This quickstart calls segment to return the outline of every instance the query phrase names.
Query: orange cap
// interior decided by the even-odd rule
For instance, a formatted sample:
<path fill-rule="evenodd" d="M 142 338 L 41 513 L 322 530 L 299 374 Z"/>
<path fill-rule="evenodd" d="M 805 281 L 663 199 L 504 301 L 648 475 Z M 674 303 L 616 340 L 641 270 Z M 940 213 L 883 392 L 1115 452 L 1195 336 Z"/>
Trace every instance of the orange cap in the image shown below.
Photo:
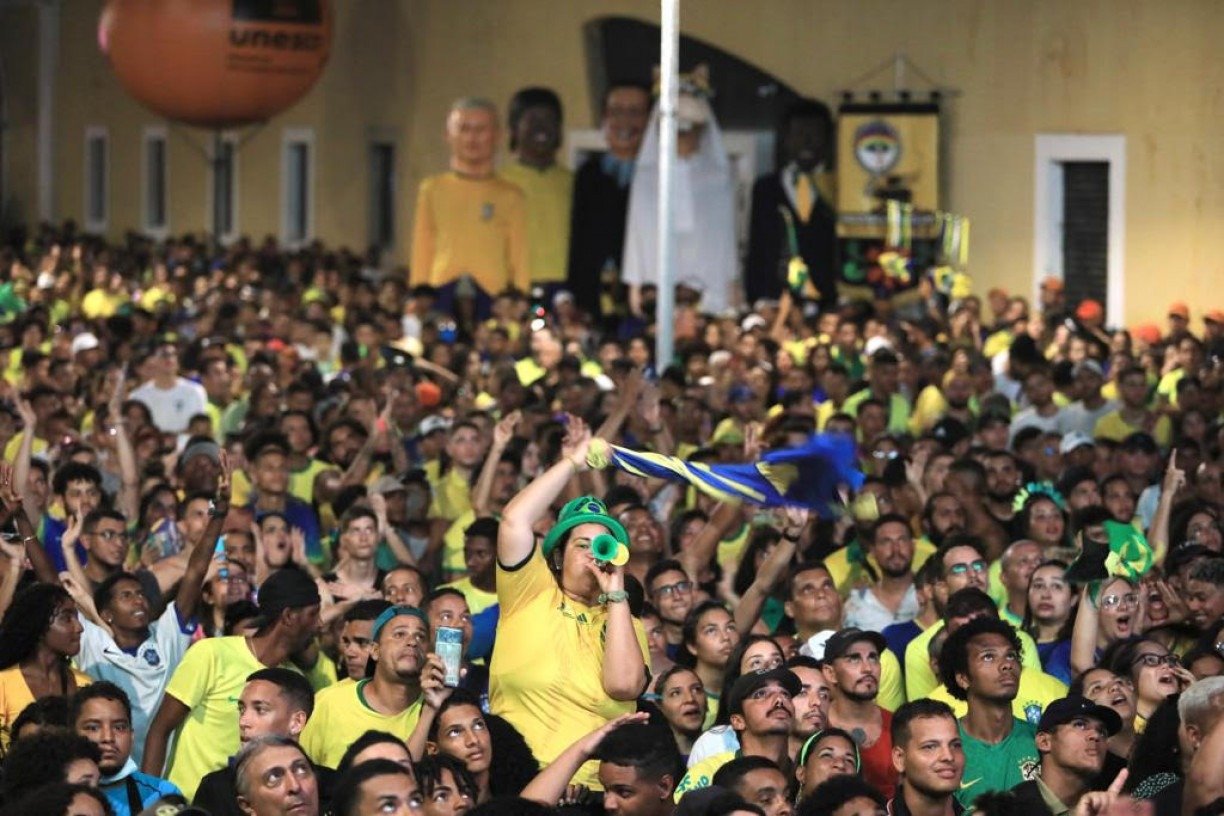
<path fill-rule="evenodd" d="M 1088 299 L 1081 302 L 1076 310 L 1076 314 L 1077 318 L 1083 321 L 1102 319 L 1104 313 L 1102 305 L 1095 300 Z"/>
<path fill-rule="evenodd" d="M 1145 323 L 1137 326 L 1131 332 L 1134 338 L 1150 346 L 1159 343 L 1161 336 L 1160 330 L 1156 325 L 1149 323 Z"/>
<path fill-rule="evenodd" d="M 1170 305 L 1167 312 L 1168 316 L 1173 316 L 1188 320 L 1189 318 L 1189 309 L 1186 303 L 1182 302 L 1175 302 Z"/>
<path fill-rule="evenodd" d="M 1062 291 L 1064 288 L 1064 283 L 1062 279 L 1051 276 L 1046 276 L 1041 283 L 1041 288 L 1053 291 Z"/>
<path fill-rule="evenodd" d="M 432 382 L 424 380 L 419 382 L 414 386 L 419 404 L 424 408 L 431 408 L 437 406 L 441 401 L 442 392 L 439 386 Z"/>

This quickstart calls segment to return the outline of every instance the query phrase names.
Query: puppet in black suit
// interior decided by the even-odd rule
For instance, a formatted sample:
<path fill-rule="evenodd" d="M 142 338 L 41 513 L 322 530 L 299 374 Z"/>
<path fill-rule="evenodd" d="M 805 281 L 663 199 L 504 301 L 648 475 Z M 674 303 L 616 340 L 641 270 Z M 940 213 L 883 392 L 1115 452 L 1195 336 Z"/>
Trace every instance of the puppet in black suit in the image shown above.
<path fill-rule="evenodd" d="M 592 315 L 606 316 L 603 301 L 618 292 L 630 187 L 634 164 L 650 112 L 651 96 L 647 86 L 630 83 L 614 83 L 605 94 L 601 124 L 609 149 L 606 153 L 597 153 L 586 160 L 575 174 L 568 273 L 568 285 L 580 307 Z"/>
<path fill-rule="evenodd" d="M 831 178 L 832 158 L 832 120 L 827 108 L 817 101 L 799 102 L 787 111 L 779 127 L 779 171 L 758 178 L 753 189 L 749 243 L 745 277 L 746 296 L 750 304 L 761 298 L 777 298 L 786 284 L 788 264 L 797 253 L 805 263 L 823 309 L 836 304 L 836 276 L 835 272 L 836 240 Z"/>

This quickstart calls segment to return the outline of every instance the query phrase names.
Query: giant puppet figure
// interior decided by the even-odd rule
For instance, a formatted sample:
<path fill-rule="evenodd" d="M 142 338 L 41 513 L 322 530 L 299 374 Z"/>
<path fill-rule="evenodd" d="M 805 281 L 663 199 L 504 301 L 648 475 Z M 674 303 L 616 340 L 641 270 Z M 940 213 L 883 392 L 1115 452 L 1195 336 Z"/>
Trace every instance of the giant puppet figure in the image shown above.
<path fill-rule="evenodd" d="M 826 307 L 837 303 L 835 263 L 836 243 L 836 215 L 834 209 L 832 166 L 833 149 L 832 124 L 829 110 L 818 101 L 798 102 L 786 111 L 779 128 L 779 169 L 756 180 L 753 189 L 748 251 L 745 273 L 745 293 L 750 304 L 760 298 L 777 298 L 788 278 L 788 269 L 795 259 L 801 259 L 815 288 L 815 299 Z"/>
<path fill-rule="evenodd" d="M 733 174 L 709 101 L 712 96 L 705 65 L 680 78 L 673 209 L 676 253 L 675 284 L 700 293 L 700 310 L 707 313 L 719 313 L 735 305 L 738 299 L 736 294 L 737 256 Z M 658 283 L 657 256 L 658 192 L 660 180 L 659 153 L 659 112 L 656 104 L 648 124 L 632 182 L 624 255 L 623 281 L 629 286 L 630 310 L 641 314 L 642 286 Z"/>

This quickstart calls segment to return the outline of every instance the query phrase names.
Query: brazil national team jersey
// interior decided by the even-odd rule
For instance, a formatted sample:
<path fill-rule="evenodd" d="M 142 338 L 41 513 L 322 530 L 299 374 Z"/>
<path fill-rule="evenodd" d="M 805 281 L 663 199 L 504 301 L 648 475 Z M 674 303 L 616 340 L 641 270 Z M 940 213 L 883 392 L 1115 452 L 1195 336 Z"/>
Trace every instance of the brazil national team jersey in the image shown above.
<path fill-rule="evenodd" d="M 1002 741 L 996 744 L 988 744 L 975 739 L 967 733 L 962 725 L 958 724 L 965 756 L 965 766 L 960 790 L 955 796 L 968 810 L 979 794 L 991 791 L 1005 791 L 1024 781 L 1037 778 L 1041 761 L 1035 745 L 1036 727 L 1024 720 L 1014 719 L 1011 733 Z"/>

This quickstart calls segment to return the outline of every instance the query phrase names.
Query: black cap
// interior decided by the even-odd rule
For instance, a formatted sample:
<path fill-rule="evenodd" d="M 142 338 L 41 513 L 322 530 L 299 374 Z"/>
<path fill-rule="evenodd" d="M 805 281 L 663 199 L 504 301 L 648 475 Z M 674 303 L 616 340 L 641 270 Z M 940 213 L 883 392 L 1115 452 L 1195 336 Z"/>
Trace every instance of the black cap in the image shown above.
<path fill-rule="evenodd" d="M 867 641 L 873 644 L 881 655 L 887 647 L 887 641 L 880 633 L 870 630 L 864 630 L 854 627 L 848 627 L 837 632 L 829 638 L 825 645 L 824 660 L 829 661 L 843 656 L 855 643 Z"/>
<path fill-rule="evenodd" d="M 741 675 L 733 684 L 728 695 L 728 705 L 730 713 L 737 714 L 742 714 L 742 704 L 744 700 L 757 690 L 770 682 L 778 682 L 793 696 L 799 694 L 802 688 L 802 683 L 794 673 L 782 666 L 771 670 L 751 672 Z"/>
<path fill-rule="evenodd" d="M 258 603 L 261 625 L 267 625 L 275 621 L 285 609 L 299 609 L 320 604 L 321 598 L 317 587 L 311 576 L 299 567 L 289 566 L 276 571 L 263 582 L 258 591 Z"/>
<path fill-rule="evenodd" d="M 1080 717 L 1089 717 L 1100 721 L 1104 726 L 1108 735 L 1113 736 L 1121 730 L 1122 725 L 1120 716 L 1111 708 L 1097 704 L 1081 696 L 1072 695 L 1055 701 L 1045 707 L 1037 727 L 1038 732 L 1052 732 L 1054 728 Z"/>
<path fill-rule="evenodd" d="M 1151 455 L 1159 453 L 1159 448 L 1155 440 L 1152 435 L 1142 431 L 1137 431 L 1129 435 L 1121 442 L 1120 450 L 1124 452 L 1139 452 Z"/>
<path fill-rule="evenodd" d="M 963 422 L 951 417 L 945 417 L 936 423 L 931 430 L 931 437 L 943 444 L 947 449 L 951 449 L 961 441 L 969 437 L 970 432 Z"/>

